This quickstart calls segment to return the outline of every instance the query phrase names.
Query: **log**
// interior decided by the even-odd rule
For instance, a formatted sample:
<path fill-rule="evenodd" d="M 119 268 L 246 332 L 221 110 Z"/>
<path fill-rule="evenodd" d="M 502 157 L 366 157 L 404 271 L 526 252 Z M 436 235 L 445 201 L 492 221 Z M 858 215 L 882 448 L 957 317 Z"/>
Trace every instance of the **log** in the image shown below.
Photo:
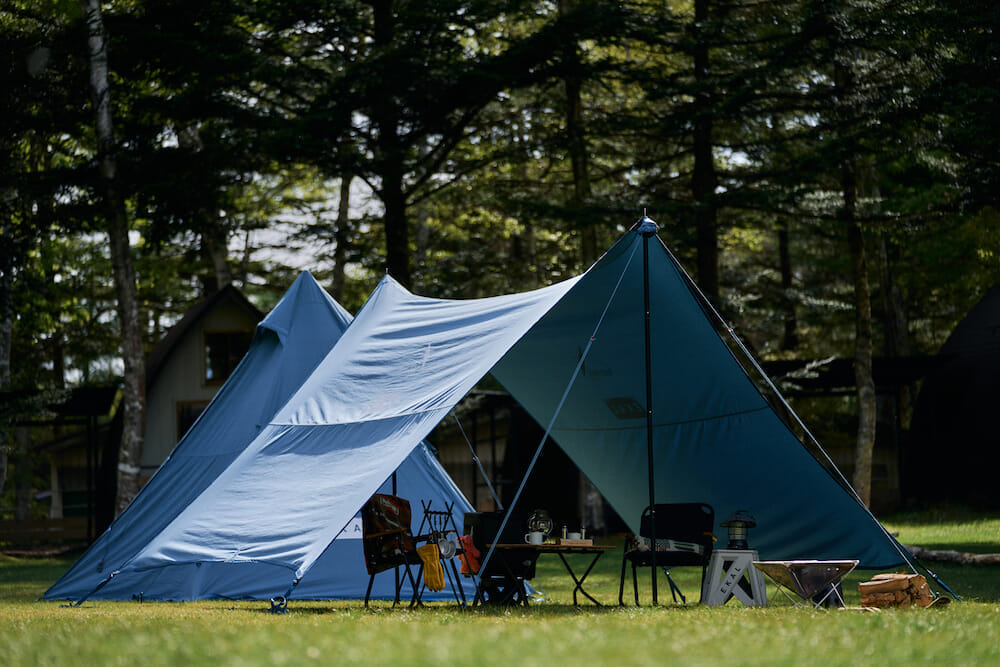
<path fill-rule="evenodd" d="M 925 577 L 918 574 L 909 574 L 892 573 L 875 575 L 871 581 L 858 583 L 858 587 L 862 595 L 862 602 L 863 606 L 882 607 L 894 607 L 905 608 L 915 605 L 922 607 L 928 607 L 933 603 L 934 599 Z"/>
<path fill-rule="evenodd" d="M 883 579 L 867 582 L 862 582 L 858 584 L 859 591 L 864 595 L 871 594 L 897 592 L 902 591 L 909 587 L 909 582 L 904 578 L 898 579 Z"/>
<path fill-rule="evenodd" d="M 1000 553 L 986 554 L 979 554 L 949 550 L 928 550 L 918 546 L 902 545 L 915 557 L 922 560 L 940 562 L 951 562 L 969 565 L 1000 565 Z"/>
<path fill-rule="evenodd" d="M 886 607 L 895 606 L 895 594 L 890 592 L 891 593 L 878 593 L 863 595 L 861 599 L 862 606 L 873 607 Z"/>

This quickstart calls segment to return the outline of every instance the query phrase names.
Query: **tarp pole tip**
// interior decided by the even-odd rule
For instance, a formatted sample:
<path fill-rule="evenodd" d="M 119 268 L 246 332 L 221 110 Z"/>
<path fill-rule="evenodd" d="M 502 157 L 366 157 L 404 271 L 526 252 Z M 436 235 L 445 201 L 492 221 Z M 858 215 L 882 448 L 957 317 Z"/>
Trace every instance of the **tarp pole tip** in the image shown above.
<path fill-rule="evenodd" d="M 644 210 L 644 215 L 638 222 L 637 232 L 645 236 L 655 235 L 658 231 L 659 227 L 656 222 L 647 216 L 646 216 Z"/>

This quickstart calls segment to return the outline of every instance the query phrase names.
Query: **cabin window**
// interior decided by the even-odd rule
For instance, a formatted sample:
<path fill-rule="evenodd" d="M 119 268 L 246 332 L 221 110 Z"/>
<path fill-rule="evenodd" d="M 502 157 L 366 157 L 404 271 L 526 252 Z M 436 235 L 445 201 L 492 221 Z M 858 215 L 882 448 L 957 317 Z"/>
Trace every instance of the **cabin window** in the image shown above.
<path fill-rule="evenodd" d="M 207 406 L 208 401 L 179 401 L 177 404 L 177 440 L 179 441 L 194 423 Z"/>
<path fill-rule="evenodd" d="M 205 383 L 210 384 L 221 384 L 226 380 L 249 349 L 251 334 L 245 331 L 211 331 L 205 333 Z"/>

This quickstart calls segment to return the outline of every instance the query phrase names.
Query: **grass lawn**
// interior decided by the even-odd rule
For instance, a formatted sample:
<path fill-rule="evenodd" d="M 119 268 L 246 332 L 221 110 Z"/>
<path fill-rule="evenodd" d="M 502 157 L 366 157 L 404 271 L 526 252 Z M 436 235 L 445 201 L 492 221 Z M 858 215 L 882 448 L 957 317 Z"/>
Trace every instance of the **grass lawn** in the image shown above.
<path fill-rule="evenodd" d="M 464 610 L 453 605 L 433 604 L 419 610 L 393 609 L 381 601 L 369 612 L 358 602 L 290 602 L 287 615 L 266 614 L 268 603 L 217 601 L 189 603 L 88 602 L 78 609 L 36 600 L 71 563 L 73 558 L 18 558 L 0 555 L 0 663 L 5 665 L 356 664 L 411 664 L 478 665 L 500 663 L 559 666 L 573 664 L 734 664 L 738 665 L 865 664 L 928 664 L 971 665 L 1000 664 L 1000 568 L 932 564 L 932 568 L 964 601 L 939 609 L 886 610 L 879 612 L 794 608 L 770 585 L 768 608 L 745 609 L 733 600 L 725 607 L 707 608 L 696 604 L 700 569 L 678 568 L 673 573 L 691 605 L 672 605 L 668 587 L 661 586 L 659 608 L 648 607 L 648 570 L 640 583 L 644 607 L 572 607 L 570 581 L 556 557 L 542 557 L 535 582 L 547 599 L 529 608 Z M 884 522 L 906 545 L 1000 553 L 1000 517 L 951 512 L 891 516 Z M 608 552 L 588 579 L 586 588 L 603 603 L 617 602 L 620 553 Z M 869 579 L 870 573 L 859 573 L 844 584 L 848 605 L 858 605 L 857 582 Z"/>

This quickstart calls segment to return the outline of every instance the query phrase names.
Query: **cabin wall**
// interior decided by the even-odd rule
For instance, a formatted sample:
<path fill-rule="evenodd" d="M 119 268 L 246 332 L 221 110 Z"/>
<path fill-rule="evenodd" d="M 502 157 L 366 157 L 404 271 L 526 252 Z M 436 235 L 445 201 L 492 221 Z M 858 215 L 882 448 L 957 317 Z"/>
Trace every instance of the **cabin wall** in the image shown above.
<path fill-rule="evenodd" d="M 147 390 L 147 411 L 146 432 L 142 460 L 142 477 L 147 480 L 169 454 L 182 436 L 179 427 L 180 412 L 187 409 L 195 415 L 205 408 L 222 385 L 225 378 L 208 381 L 206 375 L 205 333 L 236 331 L 252 333 L 258 322 L 245 309 L 232 302 L 223 302 L 204 316 L 177 344 L 165 362 L 153 385 Z"/>

